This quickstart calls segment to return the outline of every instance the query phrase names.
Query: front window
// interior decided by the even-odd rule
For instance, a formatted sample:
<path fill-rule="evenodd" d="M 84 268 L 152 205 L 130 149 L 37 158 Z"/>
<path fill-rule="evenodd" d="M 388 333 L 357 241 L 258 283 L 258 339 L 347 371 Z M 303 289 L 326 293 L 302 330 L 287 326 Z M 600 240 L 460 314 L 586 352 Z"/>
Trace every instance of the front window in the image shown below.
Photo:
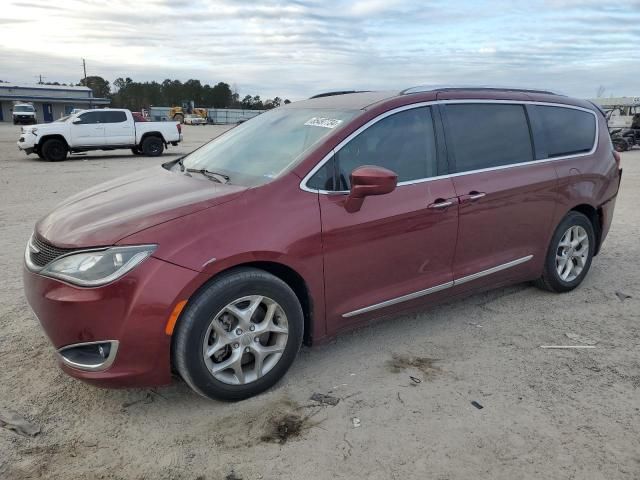
<path fill-rule="evenodd" d="M 30 112 L 30 113 L 34 112 L 34 107 L 25 105 L 21 106 L 15 106 L 14 109 L 15 112 Z"/>
<path fill-rule="evenodd" d="M 308 150 L 329 134 L 344 126 L 359 111 L 283 108 L 269 111 L 241 124 L 183 158 L 184 167 L 191 169 L 204 169 L 229 176 L 231 184 L 253 186 L 263 184 L 292 169 Z"/>

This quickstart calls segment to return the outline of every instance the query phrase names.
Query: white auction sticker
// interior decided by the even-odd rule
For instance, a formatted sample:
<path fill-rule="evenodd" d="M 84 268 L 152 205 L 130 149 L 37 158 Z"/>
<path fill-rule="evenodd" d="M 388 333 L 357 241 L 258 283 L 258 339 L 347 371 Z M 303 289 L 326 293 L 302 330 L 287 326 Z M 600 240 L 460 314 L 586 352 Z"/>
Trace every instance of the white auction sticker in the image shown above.
<path fill-rule="evenodd" d="M 314 126 L 332 129 L 342 123 L 343 120 L 320 117 L 314 117 L 303 124 L 305 125 Z"/>

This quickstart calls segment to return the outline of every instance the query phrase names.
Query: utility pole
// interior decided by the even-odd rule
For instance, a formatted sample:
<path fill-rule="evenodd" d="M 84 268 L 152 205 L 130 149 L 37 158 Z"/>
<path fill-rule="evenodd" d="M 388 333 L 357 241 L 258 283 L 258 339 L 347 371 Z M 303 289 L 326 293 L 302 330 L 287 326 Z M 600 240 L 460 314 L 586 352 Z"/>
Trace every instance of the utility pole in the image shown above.
<path fill-rule="evenodd" d="M 43 77 L 40 73 L 40 75 L 36 76 L 36 78 L 39 78 L 38 84 L 42 84 L 44 83 L 43 81 Z"/>
<path fill-rule="evenodd" d="M 87 81 L 86 66 L 86 62 L 84 58 L 82 58 L 83 67 L 84 77 L 84 86 L 88 88 Z M 91 98 L 93 95 L 93 93 L 91 89 L 90 94 L 89 107 L 91 110 L 92 106 Z"/>

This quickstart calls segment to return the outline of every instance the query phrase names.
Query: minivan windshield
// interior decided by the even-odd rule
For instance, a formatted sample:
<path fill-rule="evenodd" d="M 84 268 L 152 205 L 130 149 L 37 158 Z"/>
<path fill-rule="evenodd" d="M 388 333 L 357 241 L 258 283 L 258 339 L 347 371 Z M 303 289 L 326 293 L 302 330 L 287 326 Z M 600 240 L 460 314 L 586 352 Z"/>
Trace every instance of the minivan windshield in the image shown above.
<path fill-rule="evenodd" d="M 25 105 L 19 105 L 14 107 L 14 111 L 19 112 L 34 112 L 34 108 L 33 106 Z"/>
<path fill-rule="evenodd" d="M 238 185 L 255 186 L 268 182 L 293 168 L 301 158 L 303 154 L 323 138 L 343 126 L 359 112 L 355 110 L 344 110 L 280 108 L 261 114 L 236 127 L 183 158 L 182 163 L 188 170 L 204 170 L 223 174 L 229 177 L 229 183 Z"/>

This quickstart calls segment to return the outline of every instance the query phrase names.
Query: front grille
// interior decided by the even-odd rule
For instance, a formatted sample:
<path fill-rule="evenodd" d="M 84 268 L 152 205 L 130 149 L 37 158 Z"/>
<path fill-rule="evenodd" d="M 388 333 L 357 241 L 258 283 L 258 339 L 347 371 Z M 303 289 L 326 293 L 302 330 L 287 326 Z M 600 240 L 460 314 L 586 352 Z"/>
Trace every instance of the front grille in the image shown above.
<path fill-rule="evenodd" d="M 76 250 L 71 248 L 60 248 L 49 244 L 41 240 L 34 235 L 30 241 L 29 251 L 30 259 L 33 264 L 39 267 L 43 267 L 49 263 L 63 255 Z"/>

